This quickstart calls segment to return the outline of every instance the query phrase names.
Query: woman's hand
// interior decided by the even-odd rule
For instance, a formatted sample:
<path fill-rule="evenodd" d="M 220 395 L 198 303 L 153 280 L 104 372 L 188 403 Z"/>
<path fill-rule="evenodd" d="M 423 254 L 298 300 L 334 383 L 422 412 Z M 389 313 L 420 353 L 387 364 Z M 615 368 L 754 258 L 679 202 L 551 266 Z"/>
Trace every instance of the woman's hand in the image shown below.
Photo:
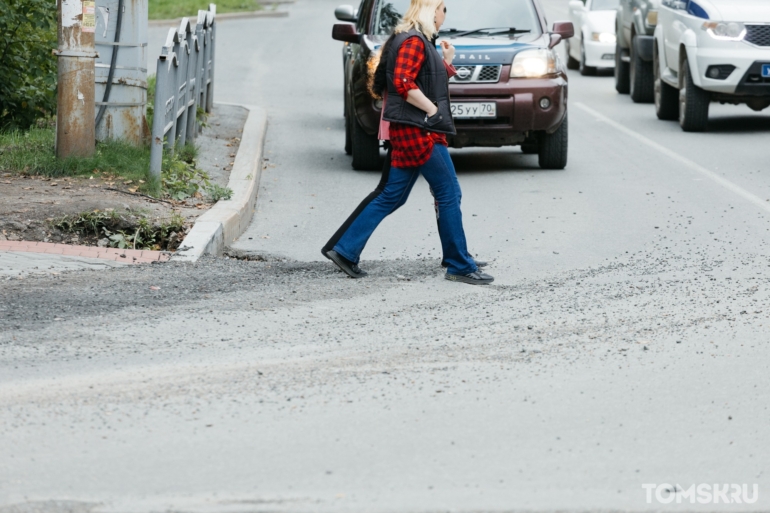
<path fill-rule="evenodd" d="M 451 64 L 455 56 L 455 47 L 447 41 L 441 41 L 440 45 L 441 45 L 444 60 L 449 64 Z"/>
<path fill-rule="evenodd" d="M 431 117 L 438 112 L 438 107 L 426 97 L 422 91 L 418 89 L 412 89 L 407 94 L 406 102 L 422 110 Z"/>

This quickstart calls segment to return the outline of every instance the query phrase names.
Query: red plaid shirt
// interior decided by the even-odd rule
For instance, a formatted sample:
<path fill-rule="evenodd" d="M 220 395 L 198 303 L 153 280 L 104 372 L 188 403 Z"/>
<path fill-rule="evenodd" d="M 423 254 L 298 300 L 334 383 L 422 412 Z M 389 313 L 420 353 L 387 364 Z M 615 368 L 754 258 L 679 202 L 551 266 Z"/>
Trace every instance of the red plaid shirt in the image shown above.
<path fill-rule="evenodd" d="M 390 141 L 392 146 L 391 165 L 398 168 L 419 167 L 429 160 L 434 144 L 439 144 L 447 146 L 447 140 L 444 134 L 430 132 L 420 127 L 398 123 L 390 123 Z M 394 83 L 396 91 L 406 100 L 409 90 L 418 89 L 415 80 L 426 58 L 424 44 L 421 38 L 415 36 L 407 39 L 401 46 L 397 55 L 394 76 Z M 445 63 L 449 77 L 453 76 L 457 73 L 452 66 Z"/>

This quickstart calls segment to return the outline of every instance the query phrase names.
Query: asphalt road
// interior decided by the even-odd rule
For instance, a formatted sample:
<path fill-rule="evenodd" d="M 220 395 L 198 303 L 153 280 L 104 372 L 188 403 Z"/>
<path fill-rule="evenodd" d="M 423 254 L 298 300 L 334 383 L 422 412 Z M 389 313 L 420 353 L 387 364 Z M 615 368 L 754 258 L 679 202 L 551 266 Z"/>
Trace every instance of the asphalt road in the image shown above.
<path fill-rule="evenodd" d="M 656 119 L 652 108 L 615 94 L 611 78 L 570 76 L 570 163 L 564 171 L 539 171 L 535 158 L 510 149 L 452 151 L 462 182 L 466 229 L 472 252 L 493 261 L 494 286 L 478 288 L 443 281 L 430 196 L 421 180 L 407 205 L 382 224 L 363 256 L 369 278 L 349 281 L 320 258 L 319 248 L 380 177 L 353 171 L 343 151 L 340 47 L 328 37 L 336 1 L 299 0 L 285 19 L 231 21 L 220 25 L 217 100 L 263 105 L 269 111 L 268 158 L 254 222 L 235 248 L 264 256 L 268 261 L 206 260 L 195 266 L 169 265 L 0 281 L 0 506 L 0 512 L 299 511 L 605 511 L 610 510 L 767 511 L 770 507 L 770 420 L 768 250 L 770 178 L 764 161 L 770 118 L 741 107 L 714 106 L 709 133 L 694 135 Z M 759 484 L 760 500 L 752 504 L 648 504 L 644 483 L 688 485 L 706 483 Z M 548 2 L 551 20 L 565 18 L 565 2 Z"/>

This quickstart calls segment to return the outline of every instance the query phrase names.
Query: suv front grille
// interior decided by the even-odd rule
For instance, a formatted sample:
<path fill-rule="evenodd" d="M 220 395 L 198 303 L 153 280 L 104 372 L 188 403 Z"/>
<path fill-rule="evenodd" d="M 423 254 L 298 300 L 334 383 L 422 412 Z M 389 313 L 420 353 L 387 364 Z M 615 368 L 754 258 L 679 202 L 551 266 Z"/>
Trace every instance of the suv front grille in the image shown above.
<path fill-rule="evenodd" d="M 757 46 L 770 47 L 770 25 L 746 25 L 746 30 L 747 32 L 744 40 Z"/>
<path fill-rule="evenodd" d="M 449 80 L 453 83 L 495 83 L 499 80 L 502 68 L 502 65 L 458 65 L 456 68 L 458 74 Z"/>

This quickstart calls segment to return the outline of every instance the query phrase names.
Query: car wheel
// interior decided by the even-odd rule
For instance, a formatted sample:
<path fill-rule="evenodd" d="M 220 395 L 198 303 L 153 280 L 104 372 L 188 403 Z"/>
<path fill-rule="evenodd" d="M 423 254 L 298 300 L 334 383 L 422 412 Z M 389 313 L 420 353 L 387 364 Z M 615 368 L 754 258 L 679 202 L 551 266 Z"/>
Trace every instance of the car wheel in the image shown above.
<path fill-rule="evenodd" d="M 636 50 L 635 37 L 631 44 L 630 53 L 631 57 L 630 62 L 630 93 L 632 100 L 636 103 L 649 103 L 653 101 L 654 97 L 654 82 L 652 64 L 641 59 Z"/>
<path fill-rule="evenodd" d="M 559 128 L 553 134 L 541 133 L 539 139 L 539 164 L 542 169 L 563 169 L 567 166 L 568 148 L 568 118 L 566 114 Z"/>
<path fill-rule="evenodd" d="M 349 116 L 352 127 L 352 167 L 357 170 L 367 171 L 372 170 L 380 170 L 381 166 L 379 150 L 379 141 L 376 135 L 370 135 L 366 133 L 359 123 L 353 116 Z"/>
<path fill-rule="evenodd" d="M 682 86 L 679 92 L 679 121 L 682 128 L 685 132 L 701 132 L 707 130 L 709 110 L 711 98 L 709 93 L 696 86 L 693 81 L 687 60 L 682 63 Z"/>
<path fill-rule="evenodd" d="M 584 76 L 588 76 L 595 75 L 597 70 L 595 67 L 587 66 L 586 63 L 585 49 L 583 45 L 581 45 L 581 58 L 579 64 L 580 74 Z"/>
<path fill-rule="evenodd" d="M 567 68 L 571 70 L 578 70 L 580 67 L 580 62 L 571 55 L 571 44 L 568 39 L 566 43 L 567 47 L 567 57 L 568 55 L 567 64 Z"/>
<path fill-rule="evenodd" d="M 678 110 L 679 106 L 678 91 L 673 87 L 663 81 L 661 77 L 659 55 L 656 43 L 654 50 L 653 66 L 654 76 L 654 99 L 657 117 L 661 120 L 674 120 L 678 119 Z"/>
<path fill-rule="evenodd" d="M 350 116 L 345 116 L 345 152 L 348 156 L 352 154 L 352 136 L 351 123 Z"/>
<path fill-rule="evenodd" d="M 615 57 L 615 68 L 614 70 L 615 86 L 616 91 L 621 94 L 629 94 L 630 90 L 629 63 L 622 60 L 622 49 L 616 42 Z"/>
<path fill-rule="evenodd" d="M 347 90 L 344 99 L 345 113 L 344 117 L 345 123 L 345 152 L 348 156 L 352 154 L 352 139 L 351 116 L 349 113 L 348 105 L 348 101 Z"/>

